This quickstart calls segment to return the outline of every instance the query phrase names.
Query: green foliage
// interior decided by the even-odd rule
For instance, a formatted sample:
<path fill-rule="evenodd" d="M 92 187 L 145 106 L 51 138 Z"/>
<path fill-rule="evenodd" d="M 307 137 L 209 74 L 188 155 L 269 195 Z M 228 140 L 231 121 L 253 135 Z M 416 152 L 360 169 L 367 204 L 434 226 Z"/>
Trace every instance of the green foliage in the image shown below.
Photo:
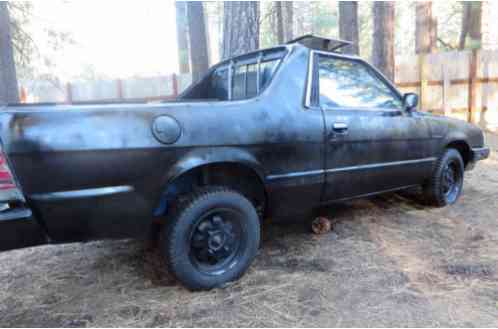
<path fill-rule="evenodd" d="M 26 1 L 10 1 L 8 5 L 10 15 L 12 38 L 14 50 L 14 57 L 16 64 L 18 78 L 32 79 L 39 74 L 34 64 L 36 62 L 38 66 L 44 66 L 47 72 L 56 64 L 52 60 L 50 54 L 41 54 L 38 46 L 31 36 L 28 27 L 33 17 L 33 3 Z M 51 51 L 56 51 L 68 44 L 73 44 L 74 42 L 69 33 L 50 27 L 44 27 L 43 30 L 47 37 L 47 48 Z"/>
<path fill-rule="evenodd" d="M 322 36 L 327 36 L 338 37 L 338 2 L 328 2 L 314 1 L 311 2 L 312 20 L 312 33 Z"/>
<path fill-rule="evenodd" d="M 21 1 L 19 2 L 9 2 L 8 5 L 11 23 L 11 31 L 14 50 L 14 55 L 17 67 L 27 69 L 31 61 L 31 55 L 36 52 L 36 46 L 30 35 L 22 28 L 29 22 L 32 9 L 32 3 Z"/>
<path fill-rule="evenodd" d="M 304 34 L 311 33 L 327 37 L 338 37 L 338 1 L 309 1 L 307 2 L 294 2 L 294 33 L 296 37 Z M 438 22 L 438 50 L 443 51 L 457 49 L 461 29 L 462 11 L 462 3 L 452 1 L 433 1 L 433 14 Z M 397 1 L 396 8 L 395 51 L 397 56 L 414 53 L 415 45 L 415 1 Z M 371 57 L 373 34 L 373 18 L 372 9 L 373 3 L 368 1 L 361 1 L 358 6 L 359 46 L 361 56 L 367 59 Z M 271 18 L 273 7 L 273 2 L 263 2 L 262 7 L 262 20 L 260 40 L 262 47 L 268 47 L 276 44 L 276 37 Z"/>
<path fill-rule="evenodd" d="M 261 12 L 260 25 L 260 48 L 267 48 L 273 46 L 277 44 L 277 37 L 273 27 L 275 7 L 274 9 L 274 1 L 270 2 L 262 2 L 260 8 Z"/>
<path fill-rule="evenodd" d="M 293 25 L 294 36 L 297 37 L 302 35 L 311 33 L 317 35 L 336 38 L 338 37 L 338 1 L 309 1 L 305 2 L 294 2 L 294 20 Z M 274 2 L 261 2 L 261 9 L 260 44 L 262 48 L 273 46 L 277 44 L 277 39 L 275 25 L 275 9 Z"/>
<path fill-rule="evenodd" d="M 463 7 L 460 2 L 448 1 L 433 1 L 433 14 L 436 18 L 438 22 L 438 46 L 442 52 L 443 51 L 458 49 L 459 37 L 460 36 L 463 12 Z"/>

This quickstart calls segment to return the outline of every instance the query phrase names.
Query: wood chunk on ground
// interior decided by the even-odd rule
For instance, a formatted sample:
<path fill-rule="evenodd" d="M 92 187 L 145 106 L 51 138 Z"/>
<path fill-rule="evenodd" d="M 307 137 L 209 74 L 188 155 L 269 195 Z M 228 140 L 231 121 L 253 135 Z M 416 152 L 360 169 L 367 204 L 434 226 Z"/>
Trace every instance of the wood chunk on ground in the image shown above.
<path fill-rule="evenodd" d="M 330 219 L 329 219 L 325 217 L 318 217 L 313 220 L 313 221 L 311 225 L 312 232 L 318 235 L 325 234 L 331 231 L 332 225 Z"/>

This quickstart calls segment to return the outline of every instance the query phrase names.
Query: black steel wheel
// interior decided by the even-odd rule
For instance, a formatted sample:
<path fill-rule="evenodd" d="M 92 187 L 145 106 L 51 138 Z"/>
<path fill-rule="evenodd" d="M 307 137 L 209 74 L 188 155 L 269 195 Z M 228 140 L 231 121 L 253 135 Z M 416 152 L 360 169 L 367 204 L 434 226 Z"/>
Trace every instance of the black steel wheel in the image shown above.
<path fill-rule="evenodd" d="M 237 255 L 240 250 L 244 248 L 246 242 L 242 233 L 241 223 L 244 219 L 242 214 L 235 210 L 227 208 L 216 208 L 209 211 L 200 218 L 197 224 L 193 226 L 190 239 L 190 257 L 192 262 L 200 271 L 210 274 L 218 274 L 224 271 L 237 260 Z"/>
<path fill-rule="evenodd" d="M 464 174 L 464 166 L 462 158 L 458 150 L 450 148 L 446 150 L 442 157 L 438 161 L 435 167 L 431 178 L 424 187 L 424 192 L 426 197 L 431 204 L 438 206 L 443 206 L 455 203 L 458 199 L 462 191 Z"/>
<path fill-rule="evenodd" d="M 442 170 L 441 177 L 441 187 L 443 191 L 447 204 L 451 204 L 455 202 L 460 193 L 460 190 L 462 186 L 461 181 L 463 180 L 463 176 L 457 159 L 452 159 L 447 162 Z"/>
<path fill-rule="evenodd" d="M 248 269 L 258 250 L 260 238 L 260 225 L 258 216 L 254 207 L 251 202 L 238 192 L 222 187 L 207 187 L 188 196 L 181 204 L 177 204 L 173 214 L 169 218 L 162 234 L 162 240 L 161 244 L 170 270 L 175 277 L 191 290 L 209 289 L 237 279 Z"/>

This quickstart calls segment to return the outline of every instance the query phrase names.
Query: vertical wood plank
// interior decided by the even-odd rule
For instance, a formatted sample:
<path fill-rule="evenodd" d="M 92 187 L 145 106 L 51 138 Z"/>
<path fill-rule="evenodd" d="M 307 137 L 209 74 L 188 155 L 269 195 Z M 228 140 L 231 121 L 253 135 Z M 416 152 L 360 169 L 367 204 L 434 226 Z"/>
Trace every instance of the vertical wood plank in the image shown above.
<path fill-rule="evenodd" d="M 469 62 L 469 73 L 468 96 L 468 105 L 467 122 L 473 122 L 475 118 L 476 104 L 477 81 L 478 51 L 477 49 L 473 49 L 471 54 Z"/>
<path fill-rule="evenodd" d="M 482 72 L 480 88 L 481 96 L 481 102 L 479 120 L 479 126 L 484 129 L 488 129 L 488 124 L 486 119 L 487 113 L 489 109 L 489 99 L 493 96 L 489 92 L 493 85 L 498 86 L 489 81 L 490 77 L 491 78 L 489 70 L 490 62 L 490 53 L 489 51 L 485 53 L 484 57 L 482 52 L 481 54 L 479 64 L 479 71 Z"/>
<path fill-rule="evenodd" d="M 442 92 L 442 98 L 444 115 L 446 116 L 450 116 L 451 114 L 451 107 L 449 97 L 450 83 L 448 66 L 444 63 L 442 65 L 443 91 Z"/>
<path fill-rule="evenodd" d="M 117 96 L 119 100 L 123 100 L 124 98 L 123 86 L 123 82 L 122 79 L 118 79 L 116 80 L 117 88 Z"/>
<path fill-rule="evenodd" d="M 425 106 L 426 104 L 425 100 L 428 89 L 428 82 L 426 76 L 426 55 L 424 54 L 419 54 L 418 58 L 419 70 L 420 92 L 420 108 L 423 112 L 426 108 Z"/>
<path fill-rule="evenodd" d="M 70 82 L 69 81 L 66 85 L 66 103 L 72 104 L 71 103 L 73 102 L 72 87 Z"/>
<path fill-rule="evenodd" d="M 173 96 L 176 97 L 178 96 L 178 81 L 177 76 L 174 72 L 172 75 L 172 82 Z"/>

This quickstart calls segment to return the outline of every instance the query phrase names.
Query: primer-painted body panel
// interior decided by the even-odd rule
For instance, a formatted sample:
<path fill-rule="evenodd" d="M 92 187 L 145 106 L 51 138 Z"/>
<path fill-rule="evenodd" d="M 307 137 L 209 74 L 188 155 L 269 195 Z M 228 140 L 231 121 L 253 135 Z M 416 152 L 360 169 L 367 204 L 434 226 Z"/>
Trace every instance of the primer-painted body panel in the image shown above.
<path fill-rule="evenodd" d="M 385 115 L 389 112 L 352 110 L 346 111 L 324 110 L 327 126 L 326 180 L 327 184 L 325 199 L 353 197 L 358 194 L 358 186 L 361 186 L 361 193 L 370 193 L 402 187 L 420 183 L 430 174 L 435 158 L 429 149 L 431 137 L 429 127 L 423 118 L 413 115 L 400 112 L 393 115 Z M 336 134 L 331 128 L 335 122 L 345 123 L 348 127 L 348 131 L 346 135 Z"/>
<path fill-rule="evenodd" d="M 347 115 L 338 112 L 330 113 L 305 107 L 310 50 L 301 46 L 292 46 L 268 88 L 255 98 L 241 101 L 203 102 L 180 102 L 156 104 L 70 105 L 7 107 L 0 115 L 0 137 L 28 204 L 53 241 L 76 241 L 95 238 L 140 236 L 147 232 L 164 191 L 174 179 L 200 165 L 230 162 L 250 167 L 264 183 L 268 200 L 268 215 L 275 217 L 287 217 L 307 211 L 324 202 L 371 193 L 408 184 L 421 184 L 430 172 L 431 162 L 415 161 L 436 158 L 451 138 L 460 138 L 473 146 L 482 146 L 482 138 L 473 126 L 415 113 L 394 118 L 349 111 Z M 343 139 L 330 140 L 328 126 L 344 116 L 354 133 Z M 165 115 L 175 120 L 165 120 L 165 125 L 175 126 L 175 133 L 156 138 L 162 132 L 153 130 L 155 119 Z"/>

